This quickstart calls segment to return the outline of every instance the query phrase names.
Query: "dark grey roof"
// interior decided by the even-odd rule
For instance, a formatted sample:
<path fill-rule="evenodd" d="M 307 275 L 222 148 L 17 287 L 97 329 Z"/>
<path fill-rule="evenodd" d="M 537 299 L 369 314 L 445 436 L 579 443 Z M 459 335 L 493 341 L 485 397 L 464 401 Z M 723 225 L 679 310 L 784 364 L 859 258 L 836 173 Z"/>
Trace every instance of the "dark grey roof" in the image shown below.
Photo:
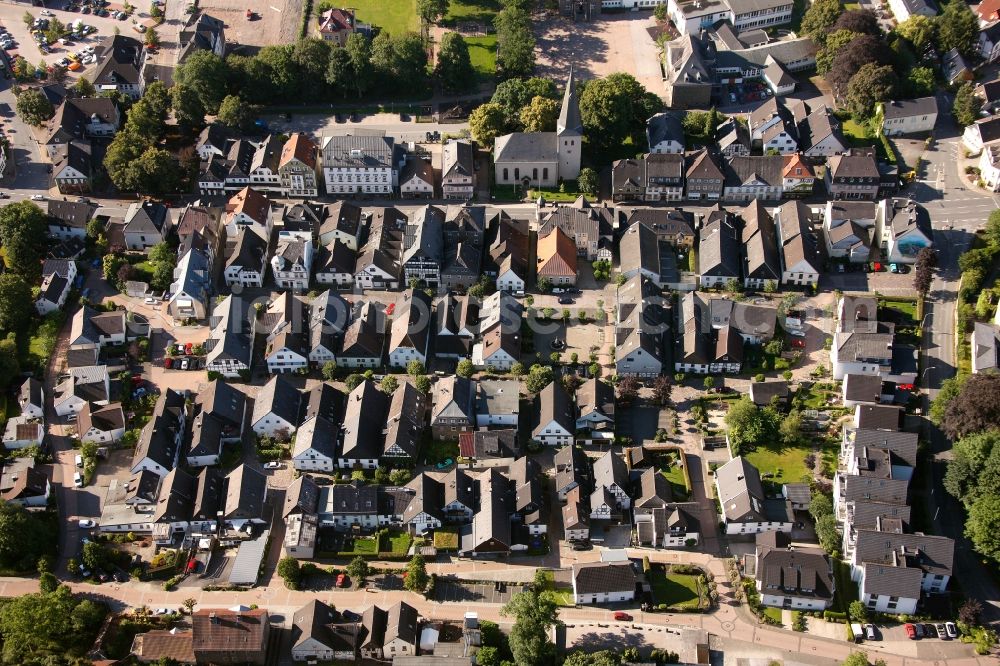
<path fill-rule="evenodd" d="M 348 396 L 343 425 L 342 446 L 341 459 L 379 459 L 383 452 L 383 431 L 387 424 L 383 422 L 388 414 L 388 397 L 370 381 L 366 380 L 356 387 Z"/>
<path fill-rule="evenodd" d="M 163 480 L 151 520 L 158 523 L 171 523 L 188 521 L 190 518 L 197 485 L 196 480 L 180 468 L 176 468 L 169 471 Z"/>
<path fill-rule="evenodd" d="M 527 133 L 517 132 L 498 137 L 495 142 L 494 159 L 496 163 L 507 162 L 554 162 L 558 160 L 558 135 L 553 132 L 537 132 Z"/>
<path fill-rule="evenodd" d="M 321 417 L 333 423 L 339 423 L 342 419 L 344 406 L 346 402 L 346 395 L 341 391 L 329 383 L 321 383 L 304 392 L 302 397 L 301 412 L 299 422 L 303 423 L 314 417 Z"/>
<path fill-rule="evenodd" d="M 583 125 L 580 113 L 577 94 L 576 81 L 572 64 L 570 69 L 565 88 L 560 113 L 557 122 L 557 129 L 559 134 L 570 133 L 583 134 Z"/>
<path fill-rule="evenodd" d="M 787 400 L 790 394 L 788 382 L 779 380 L 774 381 L 758 382 L 752 382 L 750 385 L 749 394 L 752 401 L 759 406 L 767 406 L 771 404 L 772 400 L 776 397 L 783 400 Z"/>
<path fill-rule="evenodd" d="M 308 450 L 312 449 L 331 459 L 336 458 L 336 447 L 338 430 L 335 425 L 322 416 L 317 416 L 307 420 L 297 429 L 292 457 L 300 455 Z"/>
<path fill-rule="evenodd" d="M 246 395 L 238 388 L 221 380 L 214 380 L 208 384 L 207 388 L 200 391 L 196 396 L 195 401 L 205 413 L 209 413 L 236 428 L 242 427 L 246 399 Z"/>
<path fill-rule="evenodd" d="M 909 479 L 881 478 L 870 476 L 863 476 L 849 475 L 844 477 L 844 485 L 842 496 L 846 502 L 852 502 L 856 500 L 873 501 L 894 504 L 907 504 Z"/>
<path fill-rule="evenodd" d="M 635 503 L 635 508 L 644 508 L 663 507 L 673 500 L 672 488 L 668 479 L 655 468 L 651 467 L 646 469 L 641 473 L 637 484 L 639 491 Z"/>
<path fill-rule="evenodd" d="M 339 355 L 348 358 L 382 358 L 384 341 L 384 334 L 381 314 L 373 302 L 364 302 L 345 331 L 342 350 Z"/>
<path fill-rule="evenodd" d="M 777 247 L 776 230 L 773 219 L 760 202 L 755 199 L 743 209 L 739 213 L 744 222 L 742 240 L 746 257 L 745 268 L 747 278 L 766 280 L 778 280 L 780 276 L 780 266 Z"/>
<path fill-rule="evenodd" d="M 518 433 L 516 429 L 487 430 L 477 430 L 473 432 L 467 432 L 459 433 L 460 454 L 464 457 L 480 459 L 487 458 L 503 458 L 516 456 L 519 451 Z"/>
<path fill-rule="evenodd" d="M 157 401 L 150 419 L 140 433 L 133 458 L 133 466 L 148 457 L 167 470 L 173 469 L 177 454 L 176 436 L 180 428 L 180 414 L 185 408 L 185 400 L 183 395 L 168 388 L 162 393 Z"/>
<path fill-rule="evenodd" d="M 357 136 L 344 135 L 324 137 L 322 141 L 322 163 L 324 168 L 396 168 L 393 162 L 394 148 L 394 139 L 390 137 L 361 135 Z"/>
<path fill-rule="evenodd" d="M 192 422 L 190 443 L 187 453 L 188 457 L 194 457 L 220 455 L 222 450 L 223 424 L 219 419 L 205 412 L 200 412 Z"/>
<path fill-rule="evenodd" d="M 899 520 L 905 525 L 909 523 L 911 518 L 911 507 L 907 505 L 894 504 L 863 500 L 855 500 L 848 510 L 851 517 L 851 525 L 854 530 L 869 529 L 877 529 L 882 519 Z"/>
<path fill-rule="evenodd" d="M 554 420 L 570 433 L 575 433 L 575 420 L 572 402 L 561 381 L 554 380 L 541 390 L 538 395 L 538 404 L 539 410 L 538 423 L 532 435 L 537 438 L 542 434 L 542 429 Z"/>
<path fill-rule="evenodd" d="M 766 522 L 764 502 L 765 497 L 759 471 L 743 457 L 736 457 L 716 470 L 716 480 L 719 491 L 719 499 L 726 520 L 732 522 Z"/>
<path fill-rule="evenodd" d="M 243 463 L 227 475 L 227 484 L 224 508 L 224 517 L 229 520 L 238 519 L 258 519 L 263 517 L 267 484 L 267 477 L 261 472 Z"/>
<path fill-rule="evenodd" d="M 882 532 L 871 530 L 858 530 L 857 536 L 855 560 L 860 563 L 877 564 L 918 569 L 926 574 L 939 575 L 951 575 L 954 555 L 954 541 L 946 537 L 917 534 Z"/>
<path fill-rule="evenodd" d="M 145 51 L 142 44 L 137 40 L 124 35 L 113 35 L 102 44 L 100 53 L 102 60 L 93 79 L 94 85 L 120 85 L 124 84 L 139 85 L 141 80 L 141 68 Z"/>
<path fill-rule="evenodd" d="M 630 563 L 617 563 L 589 562 L 574 564 L 573 569 L 574 586 L 576 594 L 596 594 L 612 592 L 634 592 L 636 580 L 635 573 Z"/>
<path fill-rule="evenodd" d="M 610 384 L 597 378 L 591 378 L 578 387 L 575 395 L 579 414 L 585 414 L 595 410 L 613 419 L 615 411 L 614 391 Z"/>
<path fill-rule="evenodd" d="M 917 433 L 902 431 L 895 431 L 859 428 L 849 429 L 846 435 L 849 441 L 851 441 L 856 452 L 865 449 L 881 449 L 889 451 L 897 458 L 911 467 L 915 467 L 917 461 L 918 439 Z"/>
<path fill-rule="evenodd" d="M 652 150 L 658 144 L 664 141 L 673 140 L 678 142 L 683 150 L 685 143 L 685 139 L 680 116 L 678 114 L 669 112 L 656 114 L 647 120 L 646 127 L 646 133 L 649 149 Z"/>
<path fill-rule="evenodd" d="M 435 183 L 433 166 L 430 161 L 416 157 L 407 160 L 400 172 L 398 179 L 400 186 L 404 185 L 414 178 L 421 180 L 428 184 L 433 188 Z"/>
<path fill-rule="evenodd" d="M 828 170 L 832 178 L 866 178 L 878 180 L 880 175 L 876 158 L 872 151 L 852 149 L 847 153 L 835 155 L 828 158 Z"/>
<path fill-rule="evenodd" d="M 903 416 L 903 411 L 901 407 L 886 405 L 857 405 L 856 410 L 856 427 L 864 429 L 898 430 L 902 422 Z"/>
<path fill-rule="evenodd" d="M 931 96 L 910 100 L 888 101 L 883 106 L 884 119 L 888 120 L 920 116 L 936 114 L 938 110 L 936 97 Z"/>
<path fill-rule="evenodd" d="M 85 229 L 93 214 L 96 208 L 91 204 L 66 200 L 50 199 L 47 203 L 47 215 L 57 221 L 63 226 L 67 226 L 81 229 Z"/>
<path fill-rule="evenodd" d="M 294 427 L 298 422 L 299 405 L 301 397 L 299 390 L 282 375 L 278 374 L 271 378 L 261 389 L 255 401 L 252 419 L 251 423 L 256 423 L 270 412 L 286 421 Z"/>
<path fill-rule="evenodd" d="M 443 236 L 442 227 L 444 220 L 444 212 L 439 208 L 432 206 L 424 206 L 413 213 L 405 228 L 404 249 L 402 260 L 404 264 L 416 259 L 429 260 L 439 263 L 443 260 Z"/>
<path fill-rule="evenodd" d="M 975 360 L 975 368 L 977 372 L 992 369 L 997 369 L 1000 364 L 1000 329 L 995 325 L 975 322 L 972 340 L 972 354 Z"/>
<path fill-rule="evenodd" d="M 740 274 L 740 246 L 735 225 L 728 219 L 728 215 L 724 213 L 711 219 L 702 229 L 698 255 L 699 273 L 704 276 L 739 278 Z"/>
<path fill-rule="evenodd" d="M 894 198 L 885 202 L 886 208 L 886 226 L 890 228 L 893 239 L 897 239 L 914 229 L 918 230 L 929 240 L 933 240 L 933 232 L 929 215 L 925 207 L 909 199 Z"/>
<path fill-rule="evenodd" d="M 309 475 L 302 475 L 292 481 L 286 490 L 282 514 L 283 519 L 295 513 L 312 514 L 316 513 L 320 490 L 319 487 Z"/>
<path fill-rule="evenodd" d="M 834 588 L 831 562 L 822 550 L 810 548 L 789 548 L 787 544 L 782 546 L 776 532 L 757 534 L 756 559 L 756 578 L 762 589 L 775 588 L 799 597 L 808 597 L 820 599 L 832 599 Z M 772 546 L 766 541 L 778 539 L 779 543 Z"/>
<path fill-rule="evenodd" d="M 784 158 L 779 155 L 765 155 L 763 156 L 733 156 L 725 163 L 725 187 L 738 187 L 753 181 L 761 181 L 770 186 L 782 186 L 782 172 L 784 164 Z"/>
<path fill-rule="evenodd" d="M 596 488 L 608 488 L 615 485 L 627 492 L 628 488 L 628 470 L 622 457 L 611 450 L 593 462 L 593 481 Z"/>
<path fill-rule="evenodd" d="M 882 393 L 882 389 L 883 379 L 878 375 L 846 374 L 843 381 L 844 387 L 844 396 L 846 400 L 861 402 L 879 403 Z"/>
<path fill-rule="evenodd" d="M 424 394 L 416 389 L 414 385 L 404 381 L 391 396 L 386 416 L 387 422 L 384 432 L 384 442 L 382 455 L 389 457 L 398 457 L 403 456 L 412 458 L 416 456 L 424 426 L 426 406 Z"/>

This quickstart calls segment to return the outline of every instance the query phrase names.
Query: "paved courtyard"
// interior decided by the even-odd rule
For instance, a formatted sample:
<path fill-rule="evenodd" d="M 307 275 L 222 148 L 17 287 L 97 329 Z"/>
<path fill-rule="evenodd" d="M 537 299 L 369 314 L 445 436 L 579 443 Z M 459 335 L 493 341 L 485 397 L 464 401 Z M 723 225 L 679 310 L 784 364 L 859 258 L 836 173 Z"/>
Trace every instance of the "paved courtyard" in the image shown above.
<path fill-rule="evenodd" d="M 563 17 L 550 18 L 536 23 L 537 55 L 537 75 L 551 77 L 561 81 L 566 78 L 571 64 L 577 74 L 586 79 L 603 77 L 615 72 L 631 73 L 651 92 L 661 96 L 665 93 L 659 64 L 658 47 L 647 30 L 656 24 L 651 11 L 616 15 L 603 16 L 591 22 L 574 22 Z"/>

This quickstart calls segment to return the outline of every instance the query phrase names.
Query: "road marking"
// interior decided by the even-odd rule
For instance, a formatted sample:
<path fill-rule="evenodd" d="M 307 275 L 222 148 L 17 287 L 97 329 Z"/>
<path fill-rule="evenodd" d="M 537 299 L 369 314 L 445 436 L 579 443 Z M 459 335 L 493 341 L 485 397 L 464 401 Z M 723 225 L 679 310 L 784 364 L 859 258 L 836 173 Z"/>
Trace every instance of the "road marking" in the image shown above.
<path fill-rule="evenodd" d="M 278 8 L 273 6 L 269 6 L 270 8 L 271 9 L 279 13 L 281 12 L 281 9 Z"/>

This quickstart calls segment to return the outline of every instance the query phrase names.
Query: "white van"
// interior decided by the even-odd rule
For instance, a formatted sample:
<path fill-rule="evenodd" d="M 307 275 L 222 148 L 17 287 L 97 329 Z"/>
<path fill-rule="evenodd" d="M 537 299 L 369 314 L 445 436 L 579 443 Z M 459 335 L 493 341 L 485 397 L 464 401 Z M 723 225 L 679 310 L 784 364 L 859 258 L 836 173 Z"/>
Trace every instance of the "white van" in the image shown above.
<path fill-rule="evenodd" d="M 75 457 L 75 466 L 79 468 L 83 468 L 84 464 L 82 457 L 79 453 Z"/>
<path fill-rule="evenodd" d="M 83 479 L 82 475 L 77 471 L 74 475 L 74 486 L 78 488 L 83 486 Z"/>

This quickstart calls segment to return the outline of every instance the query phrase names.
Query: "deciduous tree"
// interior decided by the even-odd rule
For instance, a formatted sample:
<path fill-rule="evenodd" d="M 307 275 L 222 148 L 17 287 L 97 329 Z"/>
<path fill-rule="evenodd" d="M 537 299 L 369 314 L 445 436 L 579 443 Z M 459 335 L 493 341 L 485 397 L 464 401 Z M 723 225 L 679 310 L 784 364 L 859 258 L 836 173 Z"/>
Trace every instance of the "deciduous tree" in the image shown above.
<path fill-rule="evenodd" d="M 17 97 L 16 107 L 17 112 L 21 119 L 26 123 L 33 126 L 39 126 L 46 121 L 52 118 L 54 114 L 54 109 L 50 101 L 37 89 L 30 88 L 22 91 Z"/>
<path fill-rule="evenodd" d="M 32 320 L 34 312 L 32 305 L 31 290 L 24 278 L 13 272 L 0 273 L 0 331 L 21 331 Z M 2 546 L 0 546 L 0 562 L 3 562 Z"/>
<path fill-rule="evenodd" d="M 833 31 L 842 30 L 848 30 L 855 33 L 873 35 L 878 37 L 882 34 L 878 21 L 874 13 L 866 9 L 860 9 L 842 13 L 837 19 L 833 26 Z"/>
<path fill-rule="evenodd" d="M 595 197 L 598 193 L 599 183 L 597 171 L 589 167 L 582 168 L 578 177 L 578 190 L 583 193 Z"/>
<path fill-rule="evenodd" d="M 176 119 L 179 124 L 190 129 L 196 129 L 204 126 L 205 116 L 205 110 L 200 98 L 193 89 L 183 85 L 173 85 L 170 90 L 171 104 Z"/>
<path fill-rule="evenodd" d="M 929 247 L 925 247 L 918 252 L 914 270 L 914 288 L 922 295 L 926 295 L 930 289 L 933 277 L 933 271 L 937 263 L 937 256 L 934 250 Z"/>
<path fill-rule="evenodd" d="M 423 592 L 427 587 L 429 581 L 429 577 L 427 573 L 425 561 L 422 555 L 417 554 L 412 557 L 407 567 L 407 575 L 404 582 L 405 589 L 415 592 Z"/>
<path fill-rule="evenodd" d="M 442 38 L 439 47 L 435 72 L 445 91 L 451 93 L 468 91 L 475 83 L 475 71 L 472 65 L 467 43 L 458 32 L 447 32 Z"/>
<path fill-rule="evenodd" d="M 939 49 L 943 52 L 956 48 L 965 56 L 977 55 L 979 32 L 978 20 L 967 3 L 961 2 L 950 2 L 945 5 L 941 14 L 937 19 L 937 35 Z"/>
<path fill-rule="evenodd" d="M 449 6 L 449 0 L 417 0 L 417 13 L 426 23 L 434 23 L 438 18 L 447 14 Z"/>
<path fill-rule="evenodd" d="M 501 610 L 501 615 L 515 619 L 509 635 L 509 644 L 515 663 L 524 666 L 542 666 L 552 663 L 554 659 L 554 646 L 549 637 L 551 628 L 555 623 L 557 615 L 557 606 L 550 596 L 532 587 L 528 587 L 522 592 L 515 594 Z"/>
<path fill-rule="evenodd" d="M 932 43 L 936 37 L 936 26 L 934 20 L 921 14 L 914 14 L 897 26 L 896 32 L 912 44 L 917 51 L 922 53 L 926 47 Z"/>
<path fill-rule="evenodd" d="M 636 377 L 632 375 L 624 375 L 617 381 L 616 390 L 618 400 L 626 404 L 630 404 L 638 398 L 639 392 L 641 385 Z"/>
<path fill-rule="evenodd" d="M 555 83 L 550 79 L 538 77 L 526 79 L 514 78 L 499 82 L 490 101 L 502 107 L 506 116 L 516 122 L 522 109 L 530 103 L 532 99 L 538 96 L 559 100 L 559 93 Z M 515 126 L 510 126 L 511 131 L 519 128 Z"/>
<path fill-rule="evenodd" d="M 520 122 L 526 132 L 550 132 L 555 131 L 560 111 L 560 103 L 550 98 L 537 96 L 520 112 Z"/>
<path fill-rule="evenodd" d="M 993 492 L 981 497 L 975 501 L 969 509 L 965 532 L 968 537 L 972 542 L 977 552 L 1000 563 L 1000 494 Z"/>
<path fill-rule="evenodd" d="M 213 52 L 208 50 L 196 50 L 187 57 L 184 62 L 177 67 L 173 77 L 174 83 L 190 87 L 200 99 L 207 113 L 215 114 L 227 93 L 228 73 L 226 63 Z"/>
<path fill-rule="evenodd" d="M 487 103 L 476 108 L 469 116 L 469 126 L 473 137 L 481 146 L 492 147 L 495 138 L 504 132 L 506 125 L 506 121 L 503 108 L 499 104 Z"/>
<path fill-rule="evenodd" d="M 947 402 L 940 425 L 947 436 L 953 439 L 959 439 L 969 434 L 981 432 L 993 428 L 1000 427 L 1000 373 L 979 373 L 970 376 L 963 382 L 958 392 Z"/>
<path fill-rule="evenodd" d="M 956 122 L 961 126 L 968 126 L 975 122 L 978 118 L 982 105 L 982 101 L 975 93 L 973 86 L 970 82 L 964 82 L 956 93 L 954 102 L 952 108 L 952 113 Z"/>
<path fill-rule="evenodd" d="M 810 5 L 803 16 L 801 24 L 801 31 L 815 41 L 822 42 L 828 31 L 835 23 L 843 11 L 840 0 L 818 0 Z"/>
<path fill-rule="evenodd" d="M 891 98 L 897 84 L 898 80 L 892 68 L 887 65 L 880 66 L 873 63 L 869 63 L 861 67 L 849 82 L 845 101 L 849 110 L 856 119 L 869 118 L 873 114 L 875 105 Z"/>
<path fill-rule="evenodd" d="M 238 130 L 247 130 L 253 119 L 252 112 L 248 105 L 237 95 L 230 95 L 225 97 L 218 109 L 217 121 L 231 128 Z"/>
<path fill-rule="evenodd" d="M 614 73 L 605 78 L 589 81 L 580 96 L 579 103 L 581 118 L 589 141 L 598 146 L 612 146 L 624 144 L 628 139 L 644 132 L 646 120 L 662 107 L 662 102 L 653 94 L 647 91 L 633 76 L 623 73 Z"/>

